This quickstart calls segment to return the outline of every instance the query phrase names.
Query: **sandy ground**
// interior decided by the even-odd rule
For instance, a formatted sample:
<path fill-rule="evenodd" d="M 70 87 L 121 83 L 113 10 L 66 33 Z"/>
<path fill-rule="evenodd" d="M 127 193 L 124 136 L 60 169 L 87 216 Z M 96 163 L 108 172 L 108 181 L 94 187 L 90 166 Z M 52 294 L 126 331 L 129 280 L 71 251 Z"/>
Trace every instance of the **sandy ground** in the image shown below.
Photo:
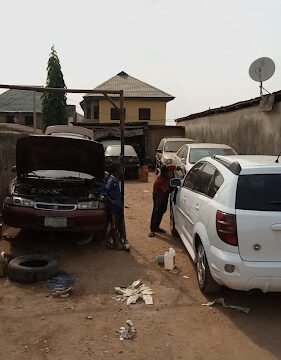
<path fill-rule="evenodd" d="M 18 255 L 29 253 L 47 252 L 56 256 L 59 261 L 60 269 L 71 274 L 75 277 L 74 293 L 66 299 L 48 297 L 47 283 L 43 282 L 31 285 L 24 285 L 13 283 L 6 279 L 0 279 L 0 359 L 45 359 L 76 359 L 190 359 L 281 359 L 280 331 L 281 327 L 281 294 L 272 294 L 246 293 L 223 290 L 221 294 L 229 304 L 245 306 L 251 308 L 250 314 L 246 314 L 217 306 L 212 308 L 201 306 L 208 301 L 198 289 L 194 267 L 185 249 L 179 240 L 168 234 L 151 239 L 147 237 L 151 208 L 151 190 L 154 176 L 150 175 L 150 183 L 128 182 L 126 186 L 126 211 L 128 239 L 131 245 L 131 252 L 108 250 L 95 242 L 82 246 L 77 245 L 80 235 L 58 234 L 52 236 L 40 233 L 20 233 L 12 242 L 0 241 L 0 249 Z M 154 305 L 137 304 L 128 306 L 112 299 L 115 286 L 126 286 L 137 279 L 141 279 L 154 290 Z M 177 251 L 176 262 L 181 272 L 177 275 L 169 273 L 157 265 L 155 257 L 171 246 Z M 137 330 L 137 337 L 133 340 L 120 341 L 116 332 L 128 319 L 132 320 Z M 164 229 L 169 230 L 168 213 L 163 222 Z M 92 319 L 85 318 L 92 315 Z"/>

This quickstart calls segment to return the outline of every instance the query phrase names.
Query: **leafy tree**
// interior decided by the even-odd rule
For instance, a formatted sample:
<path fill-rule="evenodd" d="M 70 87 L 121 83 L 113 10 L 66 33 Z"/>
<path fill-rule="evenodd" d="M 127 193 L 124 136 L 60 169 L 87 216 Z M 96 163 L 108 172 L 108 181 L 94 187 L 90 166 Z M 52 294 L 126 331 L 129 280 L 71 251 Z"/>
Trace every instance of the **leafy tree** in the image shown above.
<path fill-rule="evenodd" d="M 46 92 L 42 96 L 42 112 L 43 126 L 45 130 L 47 126 L 61 124 L 67 124 L 66 103 L 66 93 Z M 59 59 L 53 45 L 49 58 L 47 68 L 47 75 L 46 86 L 54 88 L 66 88 L 63 76 Z"/>

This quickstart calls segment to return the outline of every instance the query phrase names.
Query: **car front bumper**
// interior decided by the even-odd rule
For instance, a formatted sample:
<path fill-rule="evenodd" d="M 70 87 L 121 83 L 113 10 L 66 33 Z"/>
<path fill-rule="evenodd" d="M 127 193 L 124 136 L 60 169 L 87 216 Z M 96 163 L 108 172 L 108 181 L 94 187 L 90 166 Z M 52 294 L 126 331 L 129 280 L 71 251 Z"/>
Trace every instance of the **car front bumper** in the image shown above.
<path fill-rule="evenodd" d="M 51 231 L 49 230 L 64 231 L 105 231 L 107 224 L 107 213 L 105 209 L 83 210 L 64 211 L 56 210 L 42 210 L 18 206 L 13 206 L 5 205 L 3 208 L 3 221 L 6 225 L 17 228 L 37 230 L 44 230 Z M 66 226 L 59 227 L 45 226 L 45 218 L 66 218 Z"/>
<path fill-rule="evenodd" d="M 243 261 L 238 253 L 232 253 L 223 251 L 211 245 L 207 254 L 210 270 L 214 279 L 220 284 L 233 289 L 247 291 L 253 289 L 259 289 L 263 292 L 281 292 L 281 262 L 261 262 Z M 234 265 L 235 269 L 234 272 L 230 273 L 225 270 L 225 264 Z"/>

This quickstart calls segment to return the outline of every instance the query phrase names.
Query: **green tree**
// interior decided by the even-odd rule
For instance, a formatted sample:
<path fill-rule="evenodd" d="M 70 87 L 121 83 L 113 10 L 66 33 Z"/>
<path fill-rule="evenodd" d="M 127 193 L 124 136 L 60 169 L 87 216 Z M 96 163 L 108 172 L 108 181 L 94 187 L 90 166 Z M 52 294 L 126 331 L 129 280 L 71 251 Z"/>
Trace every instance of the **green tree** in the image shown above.
<path fill-rule="evenodd" d="M 47 126 L 61 124 L 67 124 L 66 103 L 66 93 L 46 92 L 42 94 L 42 113 L 43 127 L 45 130 Z M 63 76 L 59 59 L 53 45 L 49 58 L 47 68 L 47 75 L 46 86 L 54 88 L 66 88 Z"/>

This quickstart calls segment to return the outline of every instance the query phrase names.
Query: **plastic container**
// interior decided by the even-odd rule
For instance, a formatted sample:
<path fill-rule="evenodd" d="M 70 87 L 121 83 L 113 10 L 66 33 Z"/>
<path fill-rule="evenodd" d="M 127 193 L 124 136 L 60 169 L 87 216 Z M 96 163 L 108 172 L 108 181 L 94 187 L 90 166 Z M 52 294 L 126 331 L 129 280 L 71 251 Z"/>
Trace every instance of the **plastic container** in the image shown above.
<path fill-rule="evenodd" d="M 172 248 L 170 248 L 165 252 L 164 257 L 164 268 L 167 270 L 173 270 L 175 266 L 175 259 L 176 253 L 174 249 Z"/>

